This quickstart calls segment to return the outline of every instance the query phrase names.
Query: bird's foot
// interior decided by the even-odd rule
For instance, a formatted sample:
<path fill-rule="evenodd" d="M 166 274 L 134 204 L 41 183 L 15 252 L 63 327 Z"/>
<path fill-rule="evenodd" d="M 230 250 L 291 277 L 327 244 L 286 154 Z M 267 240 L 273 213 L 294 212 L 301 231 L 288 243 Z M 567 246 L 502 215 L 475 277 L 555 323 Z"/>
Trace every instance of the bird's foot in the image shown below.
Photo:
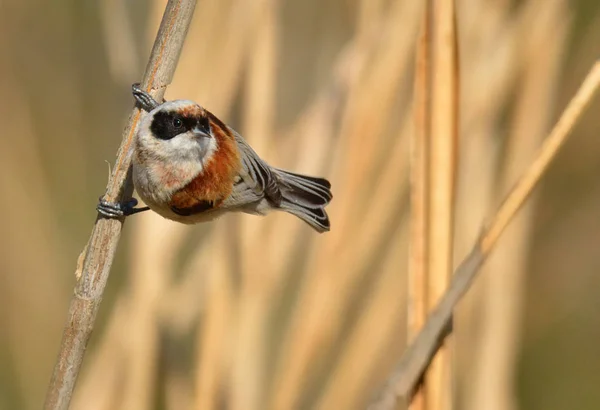
<path fill-rule="evenodd" d="M 149 210 L 149 207 L 135 208 L 138 202 L 134 197 L 128 201 L 120 203 L 110 202 L 100 197 L 99 202 L 96 208 L 99 213 L 105 217 L 110 218 L 120 218 L 125 216 L 129 216 L 144 211 Z"/>
<path fill-rule="evenodd" d="M 149 93 L 142 89 L 140 83 L 134 83 L 132 86 L 132 93 L 141 108 L 147 112 L 151 111 L 155 108 L 160 105 Z"/>

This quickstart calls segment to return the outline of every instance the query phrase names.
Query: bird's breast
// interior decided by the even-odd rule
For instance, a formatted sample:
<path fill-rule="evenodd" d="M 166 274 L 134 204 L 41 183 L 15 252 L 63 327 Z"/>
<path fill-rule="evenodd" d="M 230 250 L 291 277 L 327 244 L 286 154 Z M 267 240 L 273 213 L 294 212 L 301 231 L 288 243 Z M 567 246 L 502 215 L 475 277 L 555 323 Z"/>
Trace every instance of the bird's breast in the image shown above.
<path fill-rule="evenodd" d="M 204 164 L 202 171 L 197 174 L 193 179 L 182 188 L 175 191 L 171 197 L 169 205 L 172 209 L 176 209 L 180 212 L 185 213 L 199 213 L 219 206 L 231 193 L 233 189 L 234 180 L 239 173 L 241 166 L 240 160 L 236 150 L 221 146 L 219 150 L 208 160 Z"/>

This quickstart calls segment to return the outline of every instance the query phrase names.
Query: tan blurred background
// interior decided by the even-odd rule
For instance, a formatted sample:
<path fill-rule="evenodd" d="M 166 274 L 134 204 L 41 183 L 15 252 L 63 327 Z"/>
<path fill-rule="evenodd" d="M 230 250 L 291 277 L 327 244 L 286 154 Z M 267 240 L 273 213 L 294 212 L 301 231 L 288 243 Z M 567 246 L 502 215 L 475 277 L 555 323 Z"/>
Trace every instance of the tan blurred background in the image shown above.
<path fill-rule="evenodd" d="M 333 183 L 332 232 L 319 236 L 290 215 L 230 216 L 202 226 L 182 227 L 149 213 L 129 218 L 73 400 L 73 409 L 361 409 L 401 354 L 406 334 L 407 180 L 414 48 L 420 4 L 417 0 L 200 0 L 168 99 L 194 98 L 242 133 L 263 157 L 274 165 L 328 177 Z M 118 0 L 66 2 L 0 0 L 0 399 L 0 409 L 40 409 L 57 350 L 74 282 L 75 264 L 92 228 L 97 198 L 102 194 L 131 105 L 130 84 L 140 80 L 165 1 Z M 600 409 L 600 176 L 599 104 L 595 102 L 548 174 L 533 200 L 506 233 L 485 272 L 456 312 L 456 409 Z M 600 52 L 600 3 L 593 0 L 460 0 L 458 18 L 461 52 L 461 148 L 456 227 L 456 263 L 467 253 L 482 224 L 535 153 L 540 142 Z"/>

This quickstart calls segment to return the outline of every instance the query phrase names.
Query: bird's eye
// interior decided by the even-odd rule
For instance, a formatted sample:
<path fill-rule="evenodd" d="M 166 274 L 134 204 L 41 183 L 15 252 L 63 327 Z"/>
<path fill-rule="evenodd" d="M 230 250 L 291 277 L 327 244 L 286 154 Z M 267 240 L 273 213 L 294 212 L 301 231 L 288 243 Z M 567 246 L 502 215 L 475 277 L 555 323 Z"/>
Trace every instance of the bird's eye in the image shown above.
<path fill-rule="evenodd" d="M 178 129 L 182 127 L 183 126 L 183 122 L 180 118 L 176 117 L 173 120 L 173 124 L 174 128 Z"/>

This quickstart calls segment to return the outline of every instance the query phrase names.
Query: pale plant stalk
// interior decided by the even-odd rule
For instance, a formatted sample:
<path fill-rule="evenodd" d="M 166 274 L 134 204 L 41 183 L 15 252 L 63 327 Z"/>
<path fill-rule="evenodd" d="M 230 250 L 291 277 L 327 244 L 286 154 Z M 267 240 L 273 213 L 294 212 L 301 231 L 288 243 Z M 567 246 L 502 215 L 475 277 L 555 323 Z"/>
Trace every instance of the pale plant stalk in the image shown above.
<path fill-rule="evenodd" d="M 365 204 L 371 202 L 368 197 L 361 195 L 361 191 L 371 187 L 380 147 L 386 139 L 385 125 L 391 119 L 394 100 L 397 96 L 396 92 L 407 78 L 401 74 L 407 72 L 410 65 L 415 34 L 418 27 L 417 21 L 406 16 L 417 16 L 422 7 L 419 2 L 394 1 L 389 5 L 390 10 L 373 23 L 382 26 L 381 33 L 377 36 L 370 36 L 370 46 L 373 50 L 369 61 L 365 61 L 361 74 L 362 78 L 349 92 L 348 99 L 343 114 L 339 132 L 340 140 L 345 142 L 339 147 L 339 159 L 337 172 L 344 176 L 336 188 L 341 195 L 360 199 L 349 204 L 335 202 L 331 203 L 332 213 L 336 214 L 339 221 L 336 231 L 332 231 L 329 240 L 333 249 L 344 246 L 348 233 L 361 227 L 363 220 L 354 216 L 365 210 Z M 411 24 L 400 25 L 396 22 L 402 18 L 407 19 Z M 372 115 L 373 101 L 376 101 L 377 116 Z M 384 46 L 376 47 L 379 43 L 395 45 L 392 49 Z M 364 135 L 369 135 L 369 144 L 364 143 Z"/>
<path fill-rule="evenodd" d="M 431 116 L 430 131 L 426 136 L 429 149 L 426 153 L 428 169 L 428 180 L 427 227 L 428 231 L 426 284 L 427 292 L 426 301 L 428 312 L 434 308 L 448 287 L 452 269 L 455 181 L 458 135 L 458 48 L 455 9 L 454 0 L 435 0 L 430 3 L 431 33 Z M 424 378 L 424 391 L 425 409 L 432 410 L 450 409 L 452 400 L 451 383 L 452 362 L 451 347 L 447 340 L 431 364 Z"/>
<path fill-rule="evenodd" d="M 123 359 L 127 357 L 126 340 L 128 333 L 128 321 L 129 299 L 121 298 L 114 304 L 109 321 L 105 328 L 101 342 L 89 359 L 87 370 L 81 375 L 69 409 L 76 410 L 114 410 L 112 406 L 120 400 L 121 386 L 119 375 L 126 373 L 127 361 Z"/>
<path fill-rule="evenodd" d="M 392 238 L 387 251 L 383 258 L 382 271 L 372 290 L 372 303 L 367 304 L 357 320 L 352 332 L 343 347 L 339 359 L 328 380 L 322 396 L 313 408 L 318 409 L 353 409 L 366 402 L 374 385 L 374 381 L 389 359 L 388 353 L 382 355 L 381 346 L 387 347 L 391 340 L 397 345 L 397 335 L 402 323 L 401 312 L 406 303 L 406 295 L 397 292 L 404 288 L 405 278 L 399 275 L 397 267 L 406 262 L 408 245 L 408 218 L 405 218 L 397 229 Z M 396 311 L 397 315 L 389 314 Z M 404 134 L 404 140 L 409 139 Z M 404 346 L 398 346 L 398 351 Z"/>
<path fill-rule="evenodd" d="M 237 237 L 231 233 L 239 226 L 240 215 L 229 215 L 212 223 L 213 232 L 207 234 L 206 245 L 210 250 L 198 256 L 186 271 L 186 276 L 193 275 L 187 283 L 191 285 L 203 283 L 202 296 L 193 297 L 195 292 L 186 290 L 185 304 L 195 304 L 194 310 L 202 315 L 202 321 L 198 329 L 196 345 L 194 408 L 209 409 L 217 407 L 223 393 L 222 388 L 224 383 L 231 387 L 229 380 L 234 367 L 251 364 L 233 357 L 238 347 L 247 348 L 239 334 L 241 326 L 248 326 L 250 331 L 262 330 L 249 321 L 241 322 L 242 303 L 236 293 L 238 269 L 247 267 L 234 263 L 240 259 L 240 245 Z M 243 0 L 219 1 L 210 0 L 200 3 L 197 13 L 199 23 L 192 26 L 188 48 L 193 51 L 183 56 L 179 72 L 183 74 L 176 80 L 171 88 L 177 98 L 187 98 L 195 100 L 229 124 L 228 114 L 237 94 L 249 56 L 255 47 L 252 42 L 263 9 L 260 2 Z M 253 137 L 243 134 L 253 146 Z M 194 318 L 186 309 L 186 314 L 190 320 Z M 174 306 L 182 302 L 173 300 Z M 258 285 L 262 285 L 262 281 L 254 281 Z M 237 124 L 231 124 L 241 131 Z M 265 221 L 255 217 L 260 223 Z"/>
<path fill-rule="evenodd" d="M 199 410 L 218 408 L 222 395 L 222 383 L 227 379 L 231 365 L 231 352 L 235 339 L 235 331 L 237 326 L 235 285 L 233 279 L 232 256 L 229 247 L 231 234 L 222 226 L 216 232 L 212 234 L 209 246 L 210 252 L 208 256 L 209 268 L 201 273 L 206 276 L 205 291 L 205 301 L 206 305 L 201 326 L 198 327 L 197 338 L 197 347 L 195 373 L 195 395 L 194 408 Z"/>
<path fill-rule="evenodd" d="M 406 263 L 408 221 L 404 217 L 390 238 L 383 259 L 381 276 L 376 281 L 370 295 L 371 303 L 365 305 L 350 332 L 340 347 L 339 357 L 326 384 L 321 398 L 315 408 L 352 408 L 365 401 L 374 385 L 374 381 L 390 359 L 378 352 L 382 345 L 391 341 L 396 343 L 392 349 L 399 352 L 403 345 L 397 343 L 397 335 L 401 326 L 402 306 L 405 306 L 406 300 L 403 294 L 398 295 L 398 289 L 405 289 L 405 278 L 392 270 L 392 263 Z M 408 171 L 409 134 L 412 127 L 409 114 L 407 115 L 400 130 L 390 143 L 393 150 L 379 179 L 378 189 L 373 196 L 381 200 L 381 204 L 373 207 L 365 222 L 368 227 L 385 226 L 390 223 L 385 220 L 398 209 L 387 187 L 392 186 L 398 187 L 400 192 L 404 192 L 408 189 L 406 176 Z M 355 272 L 360 264 L 360 260 L 368 259 L 370 255 L 366 254 L 357 259 L 345 261 L 338 269 L 345 272 Z M 363 231 L 366 236 L 382 236 L 372 231 Z"/>
<path fill-rule="evenodd" d="M 55 368 L 46 397 L 45 409 L 68 409 L 88 340 L 91 334 L 123 226 L 123 219 L 111 219 L 97 218 L 89 241 L 82 254 L 83 265 L 76 272 L 78 280 L 70 306 L 68 318 Z M 171 0 L 167 5 L 161 25 L 141 85 L 157 99 L 162 99 L 166 87 L 171 82 L 195 6 L 195 0 Z M 105 199 L 109 201 L 120 201 L 131 197 L 132 189 L 129 173 L 131 161 L 131 147 L 134 133 L 140 120 L 141 112 L 136 108 L 132 113 L 123 134 L 123 140 L 106 190 Z"/>
<path fill-rule="evenodd" d="M 217 282 L 219 289 L 233 287 L 228 280 L 229 265 L 218 261 L 231 261 L 231 254 L 219 252 L 225 241 L 214 241 L 207 243 L 184 271 L 185 280 L 180 283 L 167 280 L 175 274 L 170 261 L 190 231 L 188 227 L 161 221 L 150 214 L 139 217 L 134 228 L 136 233 L 145 232 L 135 239 L 131 287 L 129 292 L 122 294 L 121 298 L 136 301 L 128 304 L 126 315 L 131 321 L 135 336 L 122 343 L 127 346 L 120 357 L 107 358 L 108 362 L 130 375 L 127 379 L 123 397 L 115 398 L 124 408 L 145 408 L 155 387 L 156 380 L 155 373 L 159 347 L 158 332 L 167 328 L 177 334 L 189 329 L 203 309 L 216 301 L 213 297 L 204 298 L 201 289 L 214 289 L 212 277 L 226 279 Z M 185 52 L 182 56 L 175 81 L 169 88 L 170 98 L 187 98 L 194 99 L 223 116 L 234 97 L 221 89 L 201 90 L 201 95 L 190 95 L 189 89 L 199 82 L 237 84 L 235 77 L 238 66 L 233 71 L 227 58 L 216 58 L 217 43 L 206 41 L 206 29 L 224 23 L 221 5 L 209 1 L 201 2 L 194 21 L 203 21 L 191 25 L 186 48 L 194 52 Z M 212 327 L 217 323 L 235 323 L 228 315 L 229 298 L 225 297 L 219 302 L 223 307 L 217 310 L 209 309 L 209 315 L 200 327 L 205 340 L 207 332 L 216 343 L 202 343 L 203 347 L 224 351 L 228 348 L 222 341 L 228 339 L 227 327 Z M 204 400 L 217 399 L 219 379 L 225 372 L 221 355 L 212 350 L 209 356 L 212 360 L 203 360 L 197 374 L 210 376 L 201 378 L 204 386 L 216 386 L 208 395 L 204 389 L 200 390 Z M 179 405 L 190 398 L 191 390 L 165 368 L 165 399 L 172 403 L 174 395 Z M 148 36 L 156 25 L 163 2 L 158 1 L 153 3 L 148 25 Z M 245 32 L 228 28 L 235 44 L 245 41 Z M 201 63 L 212 57 L 210 66 Z M 232 45 L 232 49 L 240 51 L 244 48 Z M 208 69 L 205 75 L 198 75 L 200 70 Z M 92 377 L 87 377 L 85 382 L 94 383 Z M 217 313 L 219 318 L 213 321 L 213 313 Z M 218 384 L 211 384 L 211 376 Z M 220 224 L 216 224 L 218 229 L 225 228 Z M 229 294 L 216 292 L 216 296 Z M 242 13 L 238 18 L 248 16 Z"/>
<path fill-rule="evenodd" d="M 126 3 L 118 0 L 108 0 L 99 4 L 101 16 L 100 20 L 109 68 L 112 78 L 122 84 L 127 84 L 128 80 L 135 77 L 136 73 L 136 69 L 139 65 L 132 21 L 129 17 L 127 11 Z"/>
<path fill-rule="evenodd" d="M 126 341 L 127 363 L 125 372 L 127 376 L 123 384 L 123 395 L 120 402 L 121 409 L 144 409 L 151 408 L 156 388 L 158 374 L 157 366 L 160 361 L 160 307 L 163 296 L 168 287 L 173 259 L 181 243 L 182 230 L 186 227 L 149 213 L 132 222 L 133 235 L 132 240 L 132 257 L 130 273 L 129 290 L 122 296 L 129 300 L 128 325 L 129 336 Z"/>
<path fill-rule="evenodd" d="M 236 337 L 232 344 L 232 359 L 228 382 L 231 386 L 230 405 L 231 410 L 257 410 L 264 409 L 264 389 L 266 377 L 266 365 L 269 352 L 265 348 L 268 342 L 267 330 L 270 307 L 267 302 L 272 300 L 272 294 L 283 277 L 282 272 L 274 272 L 271 253 L 265 246 L 268 241 L 267 230 L 274 220 L 239 215 L 237 219 L 240 234 L 237 238 L 240 260 L 241 288 L 239 293 L 237 306 L 238 326 Z M 276 95 L 278 44 L 279 33 L 277 21 L 278 1 L 266 1 L 261 1 L 255 28 L 248 33 L 251 38 L 249 45 L 254 51 L 247 65 L 245 98 L 242 133 L 262 158 L 272 163 L 270 152 L 274 144 L 274 116 L 276 112 Z M 273 249 L 282 248 L 280 244 Z"/>
<path fill-rule="evenodd" d="M 596 62 L 576 94 L 572 99 L 548 137 L 544 141 L 536 157 L 507 196 L 495 215 L 486 227 L 470 253 L 463 261 L 454 273 L 450 286 L 430 316 L 423 329 L 405 353 L 381 392 L 369 406 L 369 410 L 380 410 L 393 409 L 400 400 L 408 403 L 419 379 L 430 363 L 447 333 L 454 308 L 473 283 L 481 266 L 516 213 L 521 208 L 568 137 L 583 112 L 589 105 L 600 86 L 600 62 Z"/>
<path fill-rule="evenodd" d="M 373 296 L 382 302 L 372 308 L 378 310 L 378 314 L 389 320 L 389 326 L 382 324 L 381 333 L 375 338 L 373 333 L 363 333 L 369 325 L 364 319 L 359 323 L 341 346 L 340 357 L 333 366 L 332 373 L 321 388 L 320 398 L 315 406 L 319 408 L 328 408 L 339 405 L 347 407 L 344 403 L 358 403 L 363 401 L 369 390 L 368 380 L 372 380 L 373 375 L 377 373 L 378 367 L 373 361 L 375 343 L 371 345 L 374 341 L 383 341 L 394 329 L 395 320 L 393 316 L 385 315 L 380 311 L 400 303 L 397 297 L 390 299 L 390 287 L 376 289 Z M 406 174 L 407 142 L 408 130 L 404 126 L 396 138 L 392 138 L 393 151 L 391 152 L 384 169 L 379 176 L 377 187 L 373 195 L 380 199 L 364 217 L 364 225 L 370 228 L 364 233 L 366 238 L 378 237 L 382 227 L 387 226 L 385 219 L 389 217 L 396 206 L 394 197 L 386 187 L 401 185 Z M 360 261 L 369 257 L 370 250 L 354 254 L 355 258 L 346 257 L 334 264 L 330 262 L 325 266 L 313 265 L 311 280 L 323 283 L 323 274 L 328 275 L 337 271 L 355 275 L 360 269 Z M 288 391 L 298 395 L 303 393 L 302 386 L 286 384 Z M 397 284 L 391 288 L 400 288 L 401 277 L 386 277 Z M 305 150 L 308 159 L 314 150 L 314 145 L 308 143 Z M 351 298 L 346 293 L 338 296 L 343 304 Z M 348 370 L 354 366 L 358 366 L 364 370 L 359 374 Z M 393 248 L 394 259 L 405 256 Z M 341 276 L 326 281 L 340 284 Z M 353 248 L 366 248 L 354 240 L 353 240 Z M 302 345 L 293 340 L 295 349 L 303 349 Z M 307 373 L 304 380 L 309 380 L 314 373 Z M 317 249 L 322 239 L 318 238 L 315 242 Z M 300 302 L 300 306 L 307 306 L 311 302 Z M 315 118 L 311 116 L 306 120 L 312 122 Z M 318 133 L 313 139 L 323 138 Z M 408 124 L 406 117 L 402 124 Z M 325 298 L 319 303 L 327 303 Z M 270 408 L 280 408 L 277 404 Z M 348 385 L 356 387 L 348 389 Z"/>
<path fill-rule="evenodd" d="M 126 364 L 125 371 L 128 376 L 123 384 L 123 392 L 119 402 L 121 409 L 144 409 L 151 408 L 160 374 L 157 367 L 160 363 L 161 345 L 161 306 L 165 292 L 169 290 L 170 280 L 173 276 L 174 259 L 177 255 L 177 251 L 185 240 L 186 226 L 173 223 L 153 213 L 148 213 L 135 219 L 132 223 L 132 236 L 131 265 L 127 292 L 120 296 L 128 300 L 129 336 L 126 341 Z M 163 3 L 155 2 L 146 26 L 148 42 L 152 42 L 154 29 L 160 22 Z M 193 19 L 189 26 L 193 26 Z"/>
<path fill-rule="evenodd" d="M 3 126 L 3 135 L 18 135 L 18 138 L 0 138 L 0 192 L 8 199 L 0 202 L 1 215 L 8 216 L 2 220 L 2 236 L 0 244 L 0 326 L 4 351 L 10 352 L 11 366 L 15 368 L 11 382 L 16 386 L 28 387 L 28 394 L 23 396 L 22 407 L 37 408 L 47 382 L 47 375 L 40 372 L 40 368 L 50 368 L 54 356 L 48 350 L 48 344 L 58 339 L 62 318 L 56 311 L 64 309 L 65 301 L 69 294 L 65 289 L 63 280 L 59 280 L 61 268 L 65 266 L 65 261 L 61 254 L 61 244 L 55 239 L 61 237 L 62 227 L 54 223 L 52 215 L 53 205 L 48 173 L 44 169 L 41 155 L 42 149 L 35 137 L 35 118 L 32 114 L 33 109 L 19 89 L 19 75 L 11 69 L 3 70 L 4 62 L 0 63 L 0 79 L 5 103 L 0 109 Z M 72 146 L 69 155 L 77 155 L 77 148 Z M 72 166 L 78 170 L 77 163 Z M 50 204 L 45 207 L 38 204 Z M 3 45 L 0 39 L 0 50 Z"/>
<path fill-rule="evenodd" d="M 510 4 L 501 1 L 490 3 L 478 1 L 460 2 L 459 11 L 462 49 L 461 54 L 462 72 L 469 73 L 463 80 L 461 127 L 461 141 L 456 212 L 455 245 L 455 260 L 461 260 L 467 253 L 480 232 L 482 222 L 494 209 L 495 176 L 501 147 L 497 143 L 500 137 L 497 126 L 508 101 L 515 89 L 514 85 L 519 66 L 520 22 L 523 18 L 521 12 L 510 15 Z M 457 395 L 468 396 L 473 390 L 470 383 L 460 383 L 461 380 L 470 380 L 472 368 L 475 364 L 472 358 L 474 348 L 477 344 L 481 314 L 480 303 L 483 296 L 484 283 L 478 280 L 454 312 L 454 325 L 453 329 L 456 365 L 455 369 L 461 390 Z"/>
<path fill-rule="evenodd" d="M 427 288 L 429 231 L 428 227 L 429 179 L 429 168 L 428 159 L 431 112 L 430 98 L 431 94 L 431 69 L 430 65 L 431 41 L 431 0 L 426 3 L 422 14 L 420 33 L 417 41 L 414 98 L 414 131 L 411 136 L 410 200 L 411 204 L 410 217 L 410 247 L 408 259 L 408 282 L 409 294 L 407 308 L 407 334 L 409 343 L 426 322 L 428 301 Z M 424 387 L 416 393 L 410 408 L 414 410 L 422 410 L 426 409 Z"/>
<path fill-rule="evenodd" d="M 518 408 L 514 386 L 516 367 L 517 346 L 521 324 L 525 275 L 527 267 L 527 257 L 531 239 L 533 201 L 530 202 L 503 235 L 504 239 L 490 257 L 488 273 L 484 278 L 485 294 L 478 309 L 483 312 L 482 333 L 478 349 L 471 349 L 474 365 L 473 374 L 464 376 L 472 380 L 466 399 L 470 409 L 510 410 Z M 527 8 L 528 15 L 534 15 L 533 24 L 522 24 L 519 32 L 528 34 L 521 51 L 524 57 L 521 61 L 522 69 L 520 93 L 515 110 L 505 156 L 506 161 L 501 178 L 500 192 L 506 192 L 515 182 L 519 174 L 533 157 L 548 126 L 553 107 L 554 96 L 568 29 L 568 13 L 563 2 L 557 1 L 542 8 L 542 1 L 532 1 Z M 543 47 L 547 42 L 553 44 L 552 48 Z"/>
<path fill-rule="evenodd" d="M 202 23 L 195 29 L 194 36 L 197 40 L 195 51 L 186 56 L 186 69 L 183 76 L 188 82 L 185 87 L 187 96 L 192 89 L 192 97 L 196 96 L 196 101 L 200 101 L 216 115 L 223 120 L 227 120 L 226 115 L 235 100 L 237 90 L 243 77 L 242 72 L 252 51 L 250 44 L 259 16 L 262 1 L 246 0 L 207 0 L 205 5 L 201 3 L 207 14 L 201 19 Z M 205 63 L 210 60 L 210 64 Z"/>
<path fill-rule="evenodd" d="M 388 195 L 380 201 L 372 202 L 358 192 L 373 188 L 372 180 L 366 177 L 373 172 L 376 158 L 377 141 L 384 141 L 383 125 L 392 113 L 392 105 L 394 93 L 403 78 L 402 74 L 408 66 L 413 34 L 416 30 L 416 23 L 404 25 L 393 24 L 402 16 L 415 15 L 420 6 L 417 2 L 393 2 L 386 18 L 382 36 L 396 45 L 391 54 L 389 49 L 378 49 L 371 64 L 365 67 L 364 80 L 356 84 L 349 92 L 340 127 L 338 140 L 332 151 L 336 155 L 331 159 L 340 177 L 333 176 L 334 181 L 339 181 L 336 185 L 336 197 L 357 199 L 352 203 L 334 200 L 328 209 L 331 215 L 335 215 L 335 227 L 319 245 L 309 261 L 308 273 L 300 291 L 299 304 L 302 308 L 295 311 L 283 342 L 283 348 L 278 365 L 273 408 L 288 408 L 296 406 L 304 380 L 309 380 L 312 371 L 311 358 L 329 349 L 342 324 L 342 313 L 361 267 L 356 261 L 364 260 L 373 250 L 378 233 L 388 226 L 380 220 L 390 216 L 387 206 L 394 202 L 395 197 Z M 376 117 L 372 115 L 371 101 L 378 101 L 381 117 Z M 369 231 L 360 236 L 350 235 L 357 226 L 363 226 Z M 387 210 L 382 212 L 378 209 L 360 210 L 366 203 Z M 364 135 L 369 135 L 370 144 L 364 144 Z M 355 216 L 364 214 L 364 219 Z M 327 276 L 321 272 L 331 272 Z"/>
<path fill-rule="evenodd" d="M 315 2 L 280 2 L 276 0 L 206 0 L 199 2 L 174 83 L 169 86 L 166 99 L 193 99 L 239 131 L 269 163 L 297 172 L 330 178 L 334 199 L 328 208 L 333 231 L 315 236 L 302 222 L 281 212 L 264 218 L 231 214 L 209 224 L 187 227 L 164 222 L 179 233 L 165 233 L 150 212 L 132 219 L 131 272 L 111 311 L 101 339 L 86 363 L 71 405 L 73 409 L 163 408 L 360 408 L 390 370 L 408 342 L 406 322 L 407 211 L 409 140 L 414 122 L 410 106 L 415 38 L 423 2 L 375 0 Z M 541 0 L 527 1 L 515 8 L 510 0 L 462 0 L 460 6 L 461 62 L 465 73 L 461 109 L 461 169 L 454 258 L 459 261 L 468 252 L 492 206 L 496 185 L 507 186 L 509 178 L 495 179 L 507 101 L 520 100 L 527 87 L 514 87 L 526 61 L 547 61 L 536 53 L 525 54 L 531 36 L 523 37 L 522 27 L 536 27 L 538 15 L 524 10 L 540 7 Z M 36 133 L 29 126 L 43 118 L 11 81 L 14 76 L 0 76 L 13 91 L 5 100 L 16 117 L 5 126 L 25 137 L 0 151 L 6 176 L 0 177 L 6 196 L 21 204 L 17 209 L 7 200 L 4 206 L 10 240 L 5 247 L 8 278 L 0 288 L 3 310 L 0 319 L 6 326 L 17 386 L 23 386 L 23 404 L 34 407 L 45 387 L 45 349 L 37 349 L 39 328 L 56 329 L 61 300 L 59 281 L 18 274 L 37 271 L 42 259 L 49 279 L 61 265 L 60 250 L 26 234 L 35 226 L 41 238 L 54 237 L 47 206 L 35 212 L 33 204 L 47 203 L 49 175 L 39 161 L 29 161 L 40 147 L 25 145 Z M 509 314 L 494 297 L 487 301 L 496 313 L 470 308 L 464 299 L 454 312 L 453 344 L 469 357 L 460 362 L 462 398 L 475 394 L 471 407 L 493 400 L 488 394 L 510 370 L 510 346 L 499 346 L 515 336 L 510 327 L 500 338 L 478 320 L 506 324 Z M 111 19 L 131 38 L 128 16 L 122 15 L 121 0 L 109 0 L 103 7 L 107 60 L 95 70 L 110 70 L 113 80 L 127 80 L 135 66 L 129 37 L 120 45 L 109 24 Z M 87 140 L 81 126 L 70 126 L 60 138 L 71 154 L 68 172 L 74 176 L 71 186 L 84 186 Z M 68 104 L 69 119 L 83 114 L 75 81 L 63 74 L 61 105 Z M 467 295 L 474 307 L 487 286 L 509 287 L 512 271 L 494 266 L 502 277 L 477 282 Z M 146 23 L 146 38 L 153 39 L 167 0 L 153 0 Z M 587 69 L 593 49 L 577 44 L 572 73 Z M 32 203 L 12 175 L 30 170 L 23 178 L 31 188 Z M 82 63 L 76 59 L 61 66 L 61 72 L 77 72 Z M 477 351 L 478 336 L 483 330 L 489 348 Z M 15 250 L 35 248 L 39 261 Z M 554 48 L 552 33 L 538 53 Z M 559 87 L 568 89 L 579 76 L 571 75 Z M 23 316 L 44 317 L 47 322 L 19 320 Z M 277 54 L 268 56 L 272 40 L 277 41 Z M 10 58 L 0 68 L 12 67 Z M 493 398 L 506 394 L 499 388 Z M 522 256 L 523 246 L 513 243 Z M 273 34 L 271 20 L 279 26 Z"/>
<path fill-rule="evenodd" d="M 263 377 L 264 355 L 261 350 L 264 346 L 263 336 L 264 327 L 260 293 L 268 283 L 268 269 L 257 271 L 257 262 L 266 255 L 262 249 L 257 253 L 252 251 L 262 242 L 255 239 L 263 237 L 265 219 L 244 215 L 230 215 L 218 224 L 219 231 L 214 234 L 216 242 L 214 257 L 228 258 L 231 262 L 218 262 L 218 269 L 211 269 L 208 289 L 212 289 L 208 301 L 207 322 L 198 341 L 199 352 L 196 409 L 216 408 L 222 395 L 222 384 L 228 385 L 227 404 L 232 408 L 254 408 L 261 405 L 260 398 Z M 235 100 L 239 88 L 243 85 L 248 86 L 243 114 L 248 120 L 242 128 L 237 124 L 232 124 L 264 158 L 271 132 L 273 83 L 273 54 L 274 29 L 269 1 L 234 0 L 236 12 L 230 13 L 221 5 L 219 15 L 227 17 L 215 30 L 223 33 L 206 52 L 211 59 L 216 58 L 215 65 L 209 68 L 212 77 L 200 90 L 199 100 L 209 109 L 229 123 L 226 115 Z M 262 277 L 249 277 L 249 271 Z M 239 229 L 243 234 L 234 235 Z M 242 82 L 245 76 L 248 83 Z M 205 363 L 210 363 L 206 370 Z"/>

